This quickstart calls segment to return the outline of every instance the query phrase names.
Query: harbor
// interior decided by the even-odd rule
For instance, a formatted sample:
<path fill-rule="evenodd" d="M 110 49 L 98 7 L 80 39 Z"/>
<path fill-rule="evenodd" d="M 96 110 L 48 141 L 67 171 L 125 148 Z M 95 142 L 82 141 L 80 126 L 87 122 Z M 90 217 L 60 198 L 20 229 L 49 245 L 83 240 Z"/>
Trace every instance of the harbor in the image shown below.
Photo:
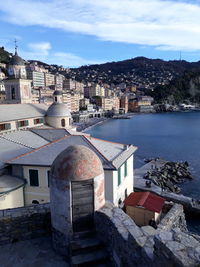
<path fill-rule="evenodd" d="M 166 199 L 166 200 L 175 202 L 183 205 L 185 212 L 190 213 L 200 214 L 200 200 L 189 197 L 182 194 L 178 194 L 170 192 L 167 191 L 153 183 L 153 182 L 149 183 L 150 180 L 144 178 L 147 172 L 151 171 L 153 167 L 154 168 L 160 168 L 164 166 L 168 161 L 161 159 L 154 159 L 149 162 L 140 168 L 135 169 L 134 172 L 134 191 L 149 191 L 158 195 Z"/>

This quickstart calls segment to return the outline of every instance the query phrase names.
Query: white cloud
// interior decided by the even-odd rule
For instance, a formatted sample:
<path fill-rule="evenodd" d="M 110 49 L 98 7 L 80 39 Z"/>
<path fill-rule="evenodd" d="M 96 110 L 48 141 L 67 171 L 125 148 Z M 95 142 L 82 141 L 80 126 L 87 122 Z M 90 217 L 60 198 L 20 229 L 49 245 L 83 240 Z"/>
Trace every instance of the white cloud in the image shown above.
<path fill-rule="evenodd" d="M 147 0 L 99 0 L 52 0 L 47 2 L 46 0 L 8 0 L 0 2 L 0 10 L 4 12 L 0 19 L 19 25 L 40 25 L 46 27 L 62 29 L 63 30 L 92 35 L 102 40 L 117 42 L 122 42 L 143 45 L 151 45 L 163 50 L 180 50 L 191 51 L 200 50 L 200 6 L 199 1 L 177 1 Z"/>
<path fill-rule="evenodd" d="M 49 63 L 53 64 L 53 63 L 57 62 L 57 64 L 70 67 L 74 67 L 91 64 L 97 64 L 104 63 L 101 61 L 93 60 L 89 60 L 73 54 L 71 53 L 57 52 L 53 54 L 52 54 L 49 60 Z"/>
<path fill-rule="evenodd" d="M 37 55 L 40 55 L 45 56 L 49 54 L 49 50 L 51 49 L 51 44 L 48 42 L 40 42 L 38 43 L 29 43 L 28 47 L 29 45 L 29 47 L 32 51 L 34 53 Z"/>

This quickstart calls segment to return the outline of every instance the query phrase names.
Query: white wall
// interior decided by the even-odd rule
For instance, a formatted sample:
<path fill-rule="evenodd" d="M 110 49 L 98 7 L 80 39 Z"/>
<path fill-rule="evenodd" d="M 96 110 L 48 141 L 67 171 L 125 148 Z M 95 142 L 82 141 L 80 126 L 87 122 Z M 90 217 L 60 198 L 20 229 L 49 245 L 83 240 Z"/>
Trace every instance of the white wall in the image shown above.
<path fill-rule="evenodd" d="M 50 126 L 57 128 L 70 128 L 70 119 L 72 118 L 68 117 L 46 117 L 46 123 Z M 65 119 L 65 127 L 62 127 L 61 120 L 64 119 Z"/>
<path fill-rule="evenodd" d="M 27 185 L 25 187 L 25 191 L 24 189 L 25 195 L 25 205 L 33 204 L 32 203 L 33 200 L 37 200 L 40 203 L 45 203 L 49 202 L 49 195 L 48 180 L 47 171 L 51 169 L 49 167 L 45 167 L 27 166 L 23 166 L 23 173 L 24 177 L 27 181 Z M 30 169 L 38 170 L 39 186 L 30 186 L 29 172 L 29 168 Z"/>
<path fill-rule="evenodd" d="M 25 187 L 25 205 L 31 204 L 33 200 L 37 200 L 40 203 L 44 203 L 49 202 L 49 192 L 47 176 L 47 171 L 51 169 L 49 167 L 24 166 L 23 165 L 24 178 L 27 179 L 27 184 Z M 127 195 L 134 191 L 133 190 L 133 154 L 127 161 L 127 177 L 124 177 L 124 163 L 121 167 L 121 183 L 118 187 L 118 175 L 117 171 L 110 171 L 106 170 L 104 171 L 105 177 L 105 199 L 111 201 L 118 207 L 118 202 L 121 197 L 122 202 L 125 198 L 125 191 L 127 188 Z M 39 177 L 39 187 L 30 186 L 29 177 L 29 169 L 37 169 Z"/>
<path fill-rule="evenodd" d="M 0 199 L 0 210 L 3 209 L 15 208 L 19 207 L 23 207 L 24 205 L 24 200 L 23 187 L 20 188 L 16 190 L 1 196 Z"/>
<path fill-rule="evenodd" d="M 44 118 L 40 116 L 40 117 L 38 115 L 38 117 L 27 119 L 22 119 L 14 121 L 0 122 L 0 124 L 4 124 L 9 123 L 11 125 L 11 129 L 2 131 L 0 131 L 0 133 L 7 132 L 19 129 L 20 130 L 22 129 L 35 127 L 39 126 L 44 125 L 45 121 L 45 119 Z M 28 126 L 20 127 L 18 129 L 17 125 L 17 121 L 22 121 L 24 120 L 28 120 L 28 124 L 29 122 Z M 44 119 L 44 123 L 36 124 L 34 124 L 34 119 L 38 119 L 38 118 L 42 118 Z"/>
<path fill-rule="evenodd" d="M 132 191 L 133 193 L 133 178 L 134 180 L 133 173 L 133 154 L 127 161 L 127 175 L 128 176 L 124 177 L 124 163 L 121 167 L 121 183 L 118 187 L 118 173 L 117 171 L 113 171 L 113 203 L 117 206 L 118 206 L 118 202 L 121 197 L 121 200 L 124 201 L 125 197 L 125 191 L 127 188 L 127 195 L 129 195 Z"/>

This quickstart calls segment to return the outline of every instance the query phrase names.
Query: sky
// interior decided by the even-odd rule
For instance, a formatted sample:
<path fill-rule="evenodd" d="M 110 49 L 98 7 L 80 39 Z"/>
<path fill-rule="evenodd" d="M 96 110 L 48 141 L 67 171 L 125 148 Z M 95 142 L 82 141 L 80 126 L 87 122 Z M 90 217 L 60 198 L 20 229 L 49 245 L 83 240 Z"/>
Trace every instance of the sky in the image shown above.
<path fill-rule="evenodd" d="M 64 0 L 0 0 L 0 46 L 4 46 L 9 52 L 14 52 L 14 39 L 17 40 L 19 55 L 27 60 L 29 59 L 40 60 L 47 63 L 52 64 L 62 65 L 66 67 L 74 67 L 91 64 L 97 64 L 128 59 L 140 56 L 144 56 L 150 58 L 160 58 L 166 60 L 181 59 L 191 61 L 196 61 L 200 60 L 200 0 L 170 0 Z"/>

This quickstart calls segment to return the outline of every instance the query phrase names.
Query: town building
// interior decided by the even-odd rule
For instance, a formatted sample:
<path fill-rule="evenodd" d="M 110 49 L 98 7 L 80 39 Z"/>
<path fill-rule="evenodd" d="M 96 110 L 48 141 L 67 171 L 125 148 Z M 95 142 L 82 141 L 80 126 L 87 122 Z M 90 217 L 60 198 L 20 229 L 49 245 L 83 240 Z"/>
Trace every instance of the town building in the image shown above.
<path fill-rule="evenodd" d="M 32 81 L 32 86 L 34 89 L 43 88 L 45 87 L 45 83 L 44 74 L 43 72 L 33 71 L 28 71 L 27 74 L 28 79 Z"/>
<path fill-rule="evenodd" d="M 153 105 L 152 107 L 153 98 L 149 96 L 139 96 L 132 99 L 129 99 L 129 111 L 136 112 L 153 112 Z"/>
<path fill-rule="evenodd" d="M 63 90 L 69 91 L 73 91 L 78 92 L 82 94 L 84 93 L 84 84 L 73 79 L 65 79 L 63 82 Z"/>
<path fill-rule="evenodd" d="M 127 113 L 128 111 L 128 96 L 124 95 L 125 96 L 121 96 L 120 101 L 120 109 L 124 112 L 122 113 Z"/>
<path fill-rule="evenodd" d="M 6 163 L 12 168 L 12 175 L 16 174 L 27 181 L 27 185 L 25 187 L 25 205 L 37 202 L 42 203 L 49 202 L 49 172 L 52 164 L 58 154 L 71 145 L 83 145 L 92 150 L 100 159 L 103 165 L 105 178 L 105 197 L 116 205 L 119 205 L 133 190 L 133 161 L 134 153 L 137 148 L 133 146 L 110 142 L 84 135 L 75 134 L 64 136 L 68 133 L 63 132 L 63 136 L 59 139 L 54 140 L 45 145 L 35 149 L 27 153 L 17 156 L 6 161 Z M 52 130 L 46 129 L 38 129 L 33 131 L 38 135 L 41 136 L 41 139 L 45 138 L 44 143 L 52 134 Z"/>
<path fill-rule="evenodd" d="M 119 111 L 120 104 L 119 99 L 118 97 L 108 97 L 110 98 L 103 97 L 99 97 L 95 99 L 97 106 L 101 107 L 104 111 L 109 111 L 114 110 Z"/>
<path fill-rule="evenodd" d="M 44 73 L 44 75 L 45 87 L 48 87 L 56 85 L 55 84 L 55 75 L 50 73 Z"/>
<path fill-rule="evenodd" d="M 59 90 L 63 90 L 63 82 L 65 78 L 64 76 L 60 74 L 56 74 L 55 77 L 55 86 L 56 88 L 54 89 Z"/>

